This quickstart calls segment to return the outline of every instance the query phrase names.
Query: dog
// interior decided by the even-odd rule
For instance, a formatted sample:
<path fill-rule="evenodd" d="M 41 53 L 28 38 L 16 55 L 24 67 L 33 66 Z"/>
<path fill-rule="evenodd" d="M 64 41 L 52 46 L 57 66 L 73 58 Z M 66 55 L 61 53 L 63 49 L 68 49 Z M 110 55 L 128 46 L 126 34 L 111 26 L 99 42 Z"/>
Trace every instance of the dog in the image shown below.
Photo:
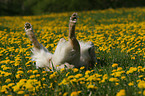
<path fill-rule="evenodd" d="M 50 53 L 43 45 L 39 43 L 33 31 L 32 26 L 30 23 L 25 23 L 25 31 L 27 36 L 28 36 L 34 47 L 32 49 L 32 54 L 33 52 L 32 58 L 35 62 L 36 60 L 36 66 L 39 67 L 44 67 L 53 68 L 56 70 L 58 70 L 62 68 L 72 68 L 74 67 L 79 68 L 83 66 L 86 68 L 92 67 L 96 63 L 96 59 L 95 48 L 93 42 L 89 41 L 88 42 L 78 41 L 76 38 L 75 32 L 75 28 L 77 21 L 78 16 L 77 13 L 73 13 L 71 17 L 70 16 L 69 24 L 69 28 L 68 41 L 67 41 L 63 38 L 60 39 L 55 50 L 54 54 Z"/>

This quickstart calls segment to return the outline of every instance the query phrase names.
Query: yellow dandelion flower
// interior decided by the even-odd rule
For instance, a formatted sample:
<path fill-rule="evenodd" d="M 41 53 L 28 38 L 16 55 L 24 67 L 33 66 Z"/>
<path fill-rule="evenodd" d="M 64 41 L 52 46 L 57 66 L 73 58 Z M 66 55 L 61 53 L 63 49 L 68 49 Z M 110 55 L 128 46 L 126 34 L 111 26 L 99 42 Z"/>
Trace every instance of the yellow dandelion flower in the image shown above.
<path fill-rule="evenodd" d="M 20 78 L 20 76 L 22 75 L 18 74 L 17 73 L 16 78 Z"/>
<path fill-rule="evenodd" d="M 131 82 L 127 85 L 132 86 L 134 85 L 134 82 Z"/>
<path fill-rule="evenodd" d="M 12 87 L 14 91 L 15 92 L 19 90 L 20 88 L 20 86 L 16 85 Z"/>
<path fill-rule="evenodd" d="M 68 92 L 66 92 L 62 95 L 65 96 L 69 95 L 68 94 Z"/>
<path fill-rule="evenodd" d="M 28 78 L 35 78 L 35 75 L 32 75 Z"/>
<path fill-rule="evenodd" d="M 84 66 L 79 69 L 83 70 L 85 67 Z"/>
<path fill-rule="evenodd" d="M 78 69 L 76 68 L 73 69 L 74 72 L 78 72 Z"/>
<path fill-rule="evenodd" d="M 65 69 L 66 68 L 61 68 L 60 70 L 62 73 Z"/>
<path fill-rule="evenodd" d="M 44 78 L 40 79 L 43 81 L 46 79 Z"/>
<path fill-rule="evenodd" d="M 143 88 L 145 88 L 145 81 L 139 81 L 138 86 L 138 87 L 142 89 Z"/>
<path fill-rule="evenodd" d="M 141 94 L 141 91 L 139 91 L 138 94 Z"/>
<path fill-rule="evenodd" d="M 118 66 L 117 71 L 121 71 L 122 69 L 122 67 L 119 67 Z"/>
<path fill-rule="evenodd" d="M 55 72 L 48 77 L 51 79 L 57 76 L 57 72 Z"/>
<path fill-rule="evenodd" d="M 40 77 L 40 74 L 37 74 L 36 77 Z"/>
<path fill-rule="evenodd" d="M 145 91 L 144 89 L 143 94 L 145 96 Z"/>
<path fill-rule="evenodd" d="M 83 76 L 82 74 L 78 74 L 73 77 L 78 78 L 79 78 Z"/>
<path fill-rule="evenodd" d="M 113 67 L 117 67 L 118 65 L 119 64 L 115 63 L 111 66 Z"/>
<path fill-rule="evenodd" d="M 10 87 L 16 84 L 14 83 L 9 83 L 8 86 Z"/>
<path fill-rule="evenodd" d="M 35 70 L 34 69 L 33 74 L 38 73 L 38 70 Z"/>
<path fill-rule="evenodd" d="M 121 79 L 124 80 L 126 79 L 126 76 L 121 76 Z"/>
<path fill-rule="evenodd" d="M 85 75 L 87 75 L 91 73 L 91 71 L 87 70 L 85 73 Z"/>
<path fill-rule="evenodd" d="M 97 89 L 97 87 L 93 85 L 91 85 L 91 84 L 86 87 L 89 89 Z"/>
<path fill-rule="evenodd" d="M 76 91 L 72 92 L 70 96 L 77 96 L 82 92 L 80 91 Z"/>
<path fill-rule="evenodd" d="M 137 69 L 136 67 L 135 67 L 130 67 L 130 69 L 125 73 L 128 74 L 132 73 L 138 70 Z"/>
<path fill-rule="evenodd" d="M 109 81 L 114 82 L 118 82 L 120 80 L 117 78 L 110 78 Z"/>
<path fill-rule="evenodd" d="M 119 83 L 115 83 L 116 86 L 120 84 Z"/>
<path fill-rule="evenodd" d="M 43 74 L 47 73 L 45 72 L 47 71 L 42 71 Z"/>
<path fill-rule="evenodd" d="M 27 73 L 32 73 L 33 71 L 32 70 L 28 70 Z"/>
<path fill-rule="evenodd" d="M 61 83 L 58 84 L 60 85 L 64 85 L 68 84 L 68 79 L 64 78 Z"/>
<path fill-rule="evenodd" d="M 69 72 L 65 75 L 67 76 L 71 73 Z"/>
<path fill-rule="evenodd" d="M 12 73 L 5 72 L 4 77 L 6 77 L 12 74 Z"/>
<path fill-rule="evenodd" d="M 11 80 L 12 79 L 6 79 L 5 83 L 9 83 Z"/>
<path fill-rule="evenodd" d="M 18 91 L 17 94 L 24 94 L 24 91 Z"/>
<path fill-rule="evenodd" d="M 118 96 L 126 96 L 125 90 L 123 89 L 122 89 L 115 95 Z"/>
<path fill-rule="evenodd" d="M 141 76 L 137 76 L 140 78 L 141 78 L 145 75 L 139 75 Z"/>
<path fill-rule="evenodd" d="M 24 96 L 29 96 L 29 94 L 25 94 Z"/>
<path fill-rule="evenodd" d="M 25 72 L 21 71 L 17 71 L 17 74 L 23 74 Z"/>

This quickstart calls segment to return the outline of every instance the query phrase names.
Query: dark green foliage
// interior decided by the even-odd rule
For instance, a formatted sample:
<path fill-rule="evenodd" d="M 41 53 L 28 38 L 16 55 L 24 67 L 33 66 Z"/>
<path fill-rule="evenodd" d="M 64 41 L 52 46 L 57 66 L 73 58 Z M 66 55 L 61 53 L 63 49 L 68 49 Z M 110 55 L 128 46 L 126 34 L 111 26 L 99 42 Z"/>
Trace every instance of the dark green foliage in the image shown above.
<path fill-rule="evenodd" d="M 0 15 L 30 15 L 46 13 L 52 12 L 56 12 L 73 11 L 91 10 L 98 9 L 114 8 L 125 7 L 131 7 L 144 6 L 145 4 L 144 0 L 1 0 L 0 3 Z"/>

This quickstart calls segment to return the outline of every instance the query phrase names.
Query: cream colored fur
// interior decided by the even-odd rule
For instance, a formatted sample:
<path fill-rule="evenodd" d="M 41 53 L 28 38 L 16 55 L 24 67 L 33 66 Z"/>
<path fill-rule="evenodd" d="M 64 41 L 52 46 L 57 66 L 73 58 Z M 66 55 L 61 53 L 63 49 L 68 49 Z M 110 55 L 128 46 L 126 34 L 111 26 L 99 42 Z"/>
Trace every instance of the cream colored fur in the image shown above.
<path fill-rule="evenodd" d="M 75 64 L 75 67 L 88 66 L 87 65 L 92 58 L 90 56 L 88 50 L 89 48 L 93 47 L 92 45 L 87 42 L 79 42 L 81 50 L 81 55 L 79 58 L 76 54 L 72 54 L 74 53 L 74 51 L 67 41 L 63 40 L 65 41 L 60 40 L 60 42 L 58 44 L 54 54 L 49 53 L 51 52 L 45 51 L 47 50 L 43 48 L 40 50 L 34 50 L 34 49 L 32 50 L 33 54 L 32 56 L 32 60 L 36 61 L 36 66 L 39 67 L 49 67 L 53 68 L 54 65 L 55 70 L 56 69 L 60 69 L 65 67 L 65 66 L 69 68 L 73 68 Z M 78 61 L 76 61 L 76 58 L 78 58 Z M 53 63 L 53 66 L 52 65 Z"/>

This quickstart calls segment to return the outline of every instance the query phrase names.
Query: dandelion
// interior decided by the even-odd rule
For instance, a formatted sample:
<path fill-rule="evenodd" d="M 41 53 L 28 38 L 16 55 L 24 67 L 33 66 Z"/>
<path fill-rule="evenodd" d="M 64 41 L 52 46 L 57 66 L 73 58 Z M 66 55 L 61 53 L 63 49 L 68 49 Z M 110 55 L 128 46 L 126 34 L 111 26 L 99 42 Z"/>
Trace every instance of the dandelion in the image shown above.
<path fill-rule="evenodd" d="M 4 77 L 10 76 L 12 73 L 5 72 L 4 75 Z"/>
<path fill-rule="evenodd" d="M 134 85 L 134 82 L 131 82 L 127 85 L 132 86 Z"/>
<path fill-rule="evenodd" d="M 91 71 L 87 70 L 85 73 L 85 75 L 87 75 L 91 73 Z"/>
<path fill-rule="evenodd" d="M 141 91 L 139 91 L 138 94 L 141 94 Z"/>
<path fill-rule="evenodd" d="M 58 84 L 60 85 L 67 85 L 68 83 L 68 79 L 64 78 L 61 83 Z"/>
<path fill-rule="evenodd" d="M 122 89 L 115 95 L 118 96 L 126 96 L 125 90 L 123 89 Z"/>
<path fill-rule="evenodd" d="M 85 81 L 87 79 L 83 77 L 81 78 L 79 78 L 78 81 Z"/>
<path fill-rule="evenodd" d="M 73 77 L 78 78 L 79 78 L 83 76 L 82 74 L 78 74 Z"/>
<path fill-rule="evenodd" d="M 11 69 L 11 67 L 4 67 L 3 70 L 7 70 Z"/>
<path fill-rule="evenodd" d="M 63 95 L 63 96 L 67 96 L 68 94 L 66 91 Z"/>
<path fill-rule="evenodd" d="M 125 73 L 128 74 L 132 73 L 138 70 L 137 69 L 136 67 L 135 67 L 130 67 L 130 69 Z"/>
<path fill-rule="evenodd" d="M 28 70 L 27 73 L 32 73 L 33 71 L 32 70 Z"/>
<path fill-rule="evenodd" d="M 116 86 L 120 84 L 119 83 L 115 83 Z"/>
<path fill-rule="evenodd" d="M 38 73 L 38 70 L 35 70 L 34 69 L 33 74 Z"/>
<path fill-rule="evenodd" d="M 65 75 L 67 76 L 71 73 L 69 72 Z"/>
<path fill-rule="evenodd" d="M 85 68 L 85 67 L 84 66 L 79 69 L 82 70 Z"/>
<path fill-rule="evenodd" d="M 137 76 L 140 78 L 141 78 L 144 76 L 142 75 Z"/>
<path fill-rule="evenodd" d="M 12 87 L 14 91 L 15 92 L 19 90 L 20 88 L 20 86 L 16 85 Z"/>
<path fill-rule="evenodd" d="M 122 74 L 122 72 L 115 72 L 113 75 L 116 77 L 120 77 Z"/>
<path fill-rule="evenodd" d="M 122 69 L 122 67 L 119 67 L 118 66 L 117 71 L 121 71 Z"/>
<path fill-rule="evenodd" d="M 14 83 L 9 83 L 8 86 L 10 87 L 16 84 Z"/>
<path fill-rule="evenodd" d="M 93 85 L 88 85 L 87 88 L 90 89 L 97 89 L 97 87 Z"/>
<path fill-rule="evenodd" d="M 25 72 L 21 71 L 17 71 L 17 74 L 23 74 Z"/>
<path fill-rule="evenodd" d="M 115 63 L 111 66 L 113 67 L 117 67 L 118 65 L 119 64 Z"/>
<path fill-rule="evenodd" d="M 98 83 L 101 83 L 106 82 L 104 81 L 108 79 L 108 75 L 106 74 L 104 74 L 103 79 Z"/>
<path fill-rule="evenodd" d="M 124 80 L 126 79 L 126 76 L 121 76 L 121 79 Z"/>
<path fill-rule="evenodd" d="M 53 83 L 50 83 L 49 89 L 50 88 L 52 88 L 53 87 Z"/>
<path fill-rule="evenodd" d="M 18 91 L 17 94 L 24 94 L 24 91 Z"/>
<path fill-rule="evenodd" d="M 76 82 L 77 82 L 79 81 L 75 78 L 70 80 L 71 83 Z"/>
<path fill-rule="evenodd" d="M 77 96 L 82 92 L 80 91 L 76 91 L 72 92 L 70 96 Z"/>
<path fill-rule="evenodd" d="M 40 79 L 43 81 L 46 79 L 44 78 Z"/>
<path fill-rule="evenodd" d="M 64 68 L 60 69 L 60 71 L 62 72 L 66 69 Z"/>
<path fill-rule="evenodd" d="M 73 69 L 74 72 L 78 72 L 78 69 L 76 68 Z"/>
<path fill-rule="evenodd" d="M 109 81 L 112 82 L 118 82 L 120 80 L 117 78 L 110 78 Z"/>
<path fill-rule="evenodd" d="M 145 88 L 145 81 L 139 81 L 138 86 L 138 87 L 142 89 L 143 88 Z"/>
<path fill-rule="evenodd" d="M 57 72 L 55 72 L 48 77 L 51 79 L 57 76 Z"/>
<path fill-rule="evenodd" d="M 37 74 L 36 77 L 40 77 L 40 74 Z"/>
<path fill-rule="evenodd" d="M 144 89 L 143 94 L 145 96 L 145 91 Z"/>
<path fill-rule="evenodd" d="M 17 73 L 16 78 L 20 78 L 20 76 L 22 75 L 18 74 Z"/>
<path fill-rule="evenodd" d="M 6 85 L 3 85 L 0 91 L 0 92 L 4 92 L 7 93 L 7 89 L 8 89 L 10 88 Z"/>
<path fill-rule="evenodd" d="M 32 75 L 28 78 L 35 78 L 35 75 Z"/>
<path fill-rule="evenodd" d="M 9 83 L 11 80 L 12 79 L 6 79 L 5 83 Z"/>

